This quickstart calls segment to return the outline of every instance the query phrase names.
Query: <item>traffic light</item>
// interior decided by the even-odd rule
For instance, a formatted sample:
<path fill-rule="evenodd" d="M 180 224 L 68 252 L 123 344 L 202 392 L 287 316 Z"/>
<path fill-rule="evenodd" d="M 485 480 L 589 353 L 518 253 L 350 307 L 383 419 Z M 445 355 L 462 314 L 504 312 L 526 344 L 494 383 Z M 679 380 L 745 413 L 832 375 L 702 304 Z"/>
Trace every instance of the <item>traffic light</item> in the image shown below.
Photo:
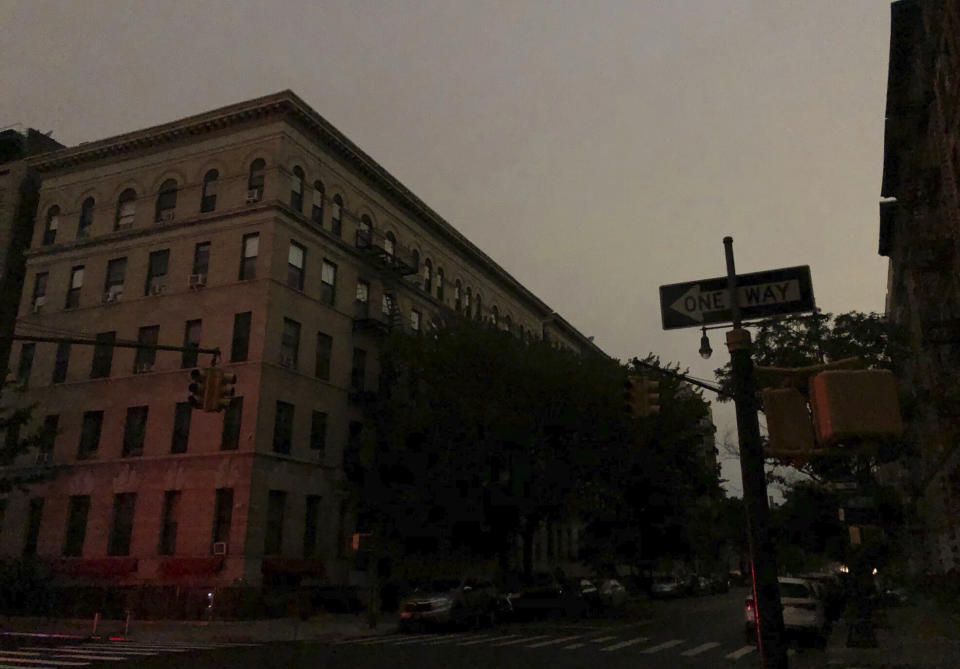
<path fill-rule="evenodd" d="M 624 411 L 632 417 L 638 417 L 640 414 L 639 393 L 640 395 L 640 385 L 642 381 L 642 377 L 634 376 L 629 376 L 624 382 L 623 400 L 624 404 Z"/>
<path fill-rule="evenodd" d="M 660 383 L 640 376 L 629 376 L 624 383 L 624 410 L 634 417 L 647 417 L 660 411 L 659 400 L 660 396 L 657 391 Z"/>
<path fill-rule="evenodd" d="M 660 411 L 660 405 L 659 382 L 651 379 L 642 378 L 643 383 L 642 402 L 644 416 L 648 416 L 652 414 L 658 414 Z"/>
<path fill-rule="evenodd" d="M 216 406 L 216 411 L 223 411 L 228 408 L 232 399 L 236 393 L 236 386 L 237 378 L 236 374 L 229 372 L 222 372 L 219 385 Z"/>
<path fill-rule="evenodd" d="M 190 373 L 190 378 L 191 382 L 188 388 L 190 395 L 188 401 L 193 408 L 203 410 L 205 407 L 204 403 L 208 382 L 208 378 L 207 374 L 209 370 L 201 369 L 193 369 Z"/>

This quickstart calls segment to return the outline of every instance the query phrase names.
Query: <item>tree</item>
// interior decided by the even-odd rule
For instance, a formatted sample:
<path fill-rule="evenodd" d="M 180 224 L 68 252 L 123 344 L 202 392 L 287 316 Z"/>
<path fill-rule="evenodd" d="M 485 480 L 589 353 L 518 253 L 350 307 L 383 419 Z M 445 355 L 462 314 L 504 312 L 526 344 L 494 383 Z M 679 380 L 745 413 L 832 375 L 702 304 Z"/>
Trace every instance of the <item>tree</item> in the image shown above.
<path fill-rule="evenodd" d="M 15 489 L 23 489 L 32 484 L 47 480 L 53 475 L 55 470 L 50 465 L 24 465 L 22 458 L 33 451 L 49 450 L 57 433 L 48 424 L 29 432 L 27 429 L 32 419 L 34 405 L 22 406 L 15 396 L 21 393 L 12 383 L 3 380 L 0 384 L 0 432 L 3 436 L 3 440 L 0 444 L 0 495 Z"/>

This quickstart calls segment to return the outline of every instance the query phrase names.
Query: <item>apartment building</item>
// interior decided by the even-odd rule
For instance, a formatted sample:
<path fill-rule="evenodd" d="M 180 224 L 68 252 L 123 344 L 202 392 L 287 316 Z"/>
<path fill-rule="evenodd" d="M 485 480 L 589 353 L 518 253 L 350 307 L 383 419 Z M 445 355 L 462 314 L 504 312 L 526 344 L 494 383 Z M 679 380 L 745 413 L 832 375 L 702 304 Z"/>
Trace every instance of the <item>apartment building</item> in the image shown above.
<path fill-rule="evenodd" d="M 916 506 L 922 521 L 913 544 L 918 569 L 942 573 L 960 567 L 960 387 L 957 382 L 960 363 L 960 131 L 960 0 L 901 0 L 892 4 L 890 55 L 886 110 L 885 147 L 880 209 L 879 254 L 890 258 L 886 312 L 890 320 L 903 328 L 909 339 L 909 354 L 904 366 L 903 385 L 913 399 L 907 437 L 920 448 L 917 457 L 903 459 L 888 474 Z"/>
<path fill-rule="evenodd" d="M 36 402 L 35 419 L 57 433 L 36 458 L 57 468 L 57 478 L 3 499 L 0 553 L 51 558 L 63 582 L 148 586 L 258 587 L 270 583 L 358 583 L 345 543 L 356 523 L 345 492 L 344 458 L 371 438 L 363 407 L 377 386 L 382 335 L 397 327 L 416 332 L 455 313 L 489 321 L 520 336 L 544 337 L 577 351 L 597 351 L 595 345 L 530 292 L 293 93 L 286 91 L 154 127 L 46 154 L 30 164 L 42 180 L 17 327 L 19 335 L 84 338 L 96 345 L 17 341 L 10 362 L 26 401 Z M 192 411 L 188 399 L 189 372 L 213 363 L 208 353 L 119 348 L 125 342 L 219 349 L 218 366 L 237 375 L 237 394 L 223 414 Z"/>

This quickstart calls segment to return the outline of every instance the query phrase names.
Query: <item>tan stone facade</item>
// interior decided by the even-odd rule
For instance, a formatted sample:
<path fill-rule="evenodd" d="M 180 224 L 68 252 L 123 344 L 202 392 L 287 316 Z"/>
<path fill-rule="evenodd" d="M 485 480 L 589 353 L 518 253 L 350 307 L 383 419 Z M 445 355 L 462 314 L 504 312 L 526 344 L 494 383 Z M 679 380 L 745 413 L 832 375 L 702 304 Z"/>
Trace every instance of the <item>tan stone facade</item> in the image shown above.
<path fill-rule="evenodd" d="M 543 336 L 576 350 L 596 350 L 593 345 L 289 91 L 149 129 L 48 154 L 32 164 L 43 180 L 17 327 L 18 335 L 91 338 L 114 332 L 115 341 L 149 341 L 178 347 L 188 342 L 221 349 L 220 366 L 236 374 L 242 408 L 223 413 L 185 412 L 190 368 L 209 365 L 209 354 L 185 362 L 183 353 L 102 347 L 19 342 L 13 346 L 12 367 L 31 344 L 34 352 L 23 400 L 37 402 L 36 422 L 57 415 L 52 458 L 60 476 L 25 493 L 7 495 L 0 552 L 9 555 L 32 553 L 62 560 L 62 571 L 77 580 L 108 574 L 113 584 L 258 585 L 271 573 L 344 584 L 356 579 L 342 545 L 354 522 L 343 502 L 343 452 L 363 440 L 362 392 L 377 389 L 379 333 L 391 327 L 426 327 L 431 319 L 467 310 L 524 336 Z M 46 274 L 46 290 L 38 307 L 34 288 L 37 275 Z M 228 514 L 215 508 L 232 490 Z"/>

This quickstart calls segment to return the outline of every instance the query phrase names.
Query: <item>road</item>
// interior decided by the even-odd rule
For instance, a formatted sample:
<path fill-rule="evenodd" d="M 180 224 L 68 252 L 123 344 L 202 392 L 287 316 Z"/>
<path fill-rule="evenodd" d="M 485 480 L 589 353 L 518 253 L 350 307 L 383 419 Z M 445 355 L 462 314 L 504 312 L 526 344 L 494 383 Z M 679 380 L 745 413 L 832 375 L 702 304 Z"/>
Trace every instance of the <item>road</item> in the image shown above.
<path fill-rule="evenodd" d="M 736 667 L 759 667 L 756 646 L 744 644 L 742 624 L 744 589 L 735 589 L 726 594 L 651 603 L 649 617 L 641 620 L 608 619 L 573 622 L 541 622 L 502 625 L 492 629 L 433 634 L 400 634 L 327 643 L 311 642 L 292 642 L 251 645 L 208 644 L 127 644 L 111 643 L 58 650 L 16 649 L 21 655 L 0 654 L 1 666 L 42 667 L 97 667 L 132 661 L 138 669 L 212 669 L 216 667 L 371 669 L 402 667 L 447 667 L 513 669 L 539 667 L 558 669 L 598 666 L 613 669 L 658 669 Z M 808 655 L 817 651 L 801 649 L 801 654 Z"/>

